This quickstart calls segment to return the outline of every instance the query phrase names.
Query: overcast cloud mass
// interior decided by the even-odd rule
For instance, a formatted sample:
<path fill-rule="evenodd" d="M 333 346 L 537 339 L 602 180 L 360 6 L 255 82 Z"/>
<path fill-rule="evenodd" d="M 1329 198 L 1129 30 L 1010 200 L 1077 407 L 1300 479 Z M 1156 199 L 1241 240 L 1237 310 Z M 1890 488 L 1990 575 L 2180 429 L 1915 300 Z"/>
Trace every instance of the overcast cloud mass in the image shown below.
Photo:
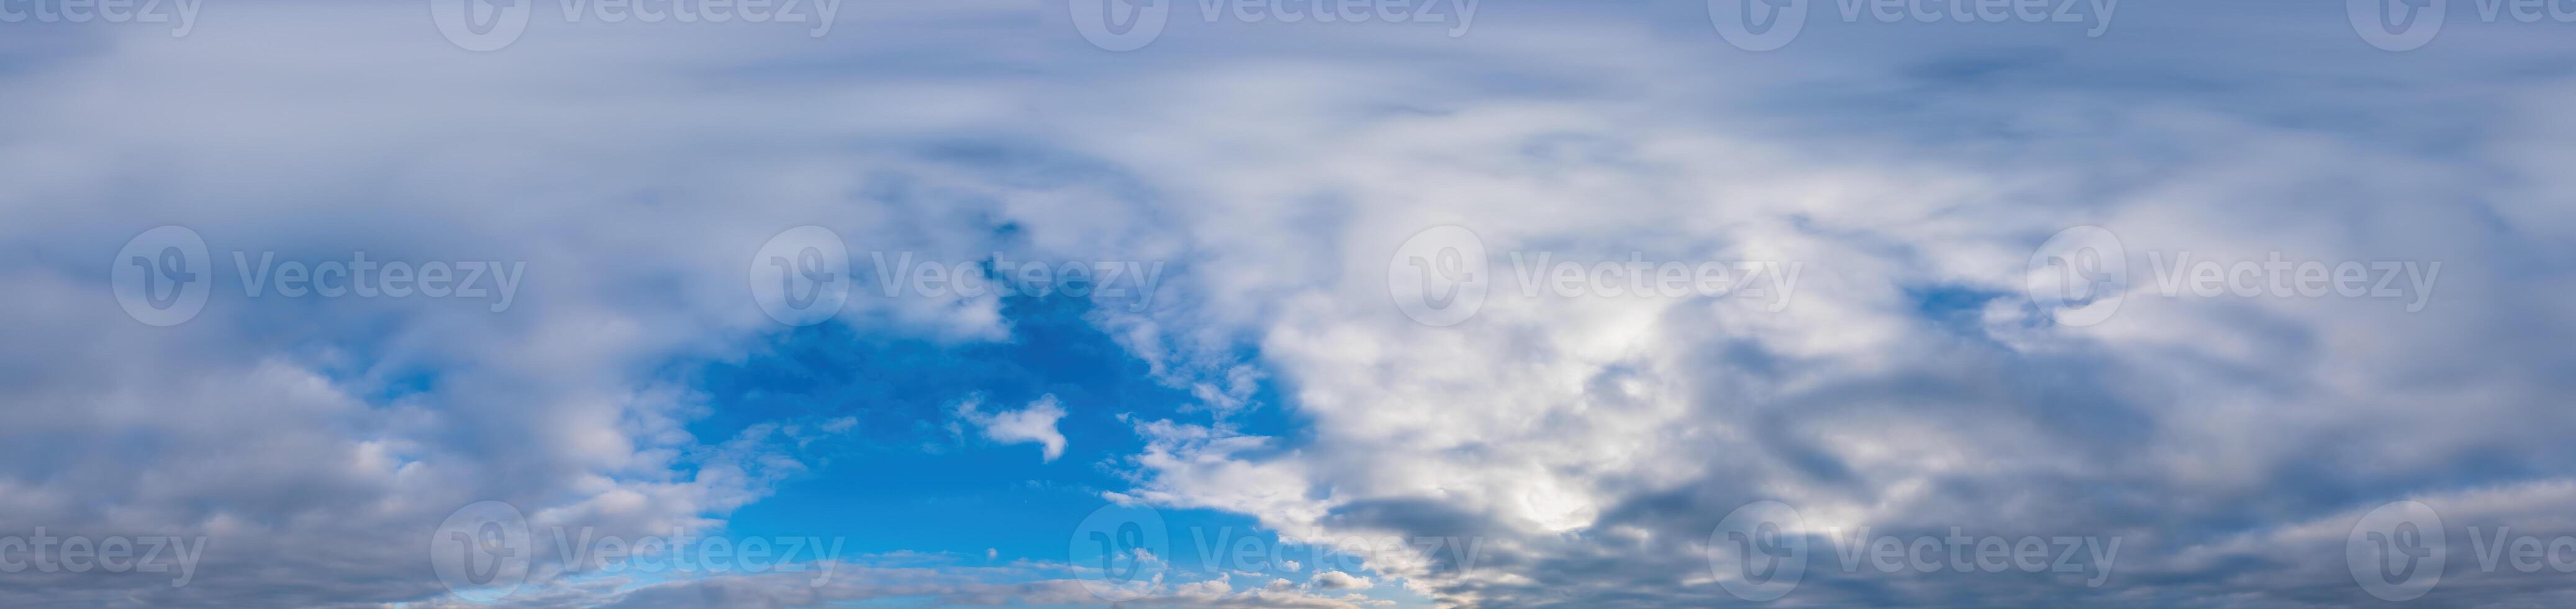
<path fill-rule="evenodd" d="M 2576 600 L 2576 4 L 2552 1 L 1894 0 L 642 0 L 0 1 L 0 607 L 1713 607 L 2561 607 Z"/>

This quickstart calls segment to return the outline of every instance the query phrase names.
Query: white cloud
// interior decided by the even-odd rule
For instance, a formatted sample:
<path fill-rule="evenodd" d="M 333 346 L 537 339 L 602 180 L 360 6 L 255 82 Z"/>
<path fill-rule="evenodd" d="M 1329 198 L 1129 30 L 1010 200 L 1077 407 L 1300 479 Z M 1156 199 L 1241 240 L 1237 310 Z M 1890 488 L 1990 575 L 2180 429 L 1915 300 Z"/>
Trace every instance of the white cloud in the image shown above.
<path fill-rule="evenodd" d="M 1098 606 L 1106 604 L 1068 564 L 1020 562 L 994 567 L 961 567 L 936 556 L 897 561 L 881 557 L 857 557 L 845 563 L 791 565 L 797 570 L 781 569 L 764 573 L 716 575 L 662 582 L 647 581 L 625 574 L 549 585 L 539 589 L 521 591 L 496 604 L 432 603 L 438 607 L 495 607 L 499 609 L 529 609 L 563 607 L 606 607 L 618 609 L 646 609 L 708 606 L 789 607 L 818 606 L 870 600 L 917 602 L 924 598 L 939 606 Z M 1330 597 L 1288 586 L 1236 591 L 1222 579 L 1144 585 L 1124 605 L 1143 607 L 1213 607 L 1297 609 L 1349 609 L 1376 604 L 1364 598 Z M 826 572 L 832 575 L 818 582 L 813 574 Z"/>
<path fill-rule="evenodd" d="M 1360 590 L 1372 588 L 1374 584 L 1368 579 L 1338 571 L 1319 571 L 1312 576 L 1312 581 L 1324 590 Z"/>
<path fill-rule="evenodd" d="M 982 397 L 974 396 L 960 402 L 955 408 L 959 417 L 979 427 L 984 437 L 1003 444 L 1036 443 L 1042 446 L 1044 460 L 1051 461 L 1062 456 L 1067 440 L 1056 428 L 1056 423 L 1067 414 L 1055 395 L 1047 394 L 1030 403 L 1022 409 L 989 414 L 978 411 Z"/>

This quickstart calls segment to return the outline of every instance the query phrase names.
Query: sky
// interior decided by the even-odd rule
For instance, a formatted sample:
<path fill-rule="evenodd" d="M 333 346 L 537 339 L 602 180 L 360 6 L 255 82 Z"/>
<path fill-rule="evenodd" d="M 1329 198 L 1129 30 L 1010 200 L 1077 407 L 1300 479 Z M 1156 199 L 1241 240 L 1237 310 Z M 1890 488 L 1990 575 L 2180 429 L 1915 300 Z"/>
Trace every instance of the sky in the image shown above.
<path fill-rule="evenodd" d="M 2576 3 L 2499 0 L 1956 0 L 361 0 L 0 0 L 0 556 L 0 607 L 185 607 L 2540 607 L 2576 601 L 2576 199 Z"/>

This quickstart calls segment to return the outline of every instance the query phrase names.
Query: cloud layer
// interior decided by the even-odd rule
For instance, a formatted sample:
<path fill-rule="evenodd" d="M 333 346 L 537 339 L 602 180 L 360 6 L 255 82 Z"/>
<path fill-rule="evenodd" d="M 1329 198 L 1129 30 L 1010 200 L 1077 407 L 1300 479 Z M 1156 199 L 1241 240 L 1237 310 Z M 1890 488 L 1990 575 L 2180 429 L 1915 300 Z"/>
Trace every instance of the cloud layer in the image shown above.
<path fill-rule="evenodd" d="M 0 531 L 204 537 L 204 561 L 184 588 L 164 574 L 0 573 L 9 606 L 339 606 L 446 598 L 422 552 L 442 517 L 477 500 L 508 501 L 535 526 L 589 526 L 608 534 L 715 533 L 850 428 L 836 417 L 784 418 L 709 437 L 689 425 L 718 409 L 672 363 L 734 360 L 787 332 L 751 301 L 742 269 L 768 238 L 796 225 L 827 226 L 860 251 L 913 251 L 929 258 L 1171 262 L 1150 307 L 1097 306 L 1085 319 L 1200 405 L 1126 419 L 1142 448 L 1101 464 L 1132 484 L 1103 494 L 1166 510 L 1218 510 L 1299 539 L 1477 539 L 1474 555 L 1369 551 L 1368 574 L 1322 570 L 1276 591 L 1248 577 L 1160 581 L 1139 606 L 1349 606 L 1392 588 L 1469 606 L 1702 606 L 1736 601 L 1709 555 L 1729 513 L 1764 499 L 1795 506 L 1818 545 L 1789 605 L 2341 606 L 2372 601 L 2345 563 L 2346 534 L 2374 507 L 2411 498 L 2442 512 L 2460 549 L 2478 526 L 2564 536 L 2576 469 L 2570 394 L 2571 209 L 2564 195 L 2576 80 L 2557 64 L 2568 38 L 2542 24 L 2454 24 L 2435 47 L 2393 54 L 2357 42 L 2340 9 L 2194 2 L 2125 6 L 2106 36 L 1997 24 L 1818 23 L 1782 51 L 1745 53 L 1709 30 L 1704 6 L 1488 3 L 1463 37 L 1420 28 L 1181 22 L 1144 50 L 1112 54 L 1085 44 L 1053 2 L 859 8 L 820 40 L 755 28 L 551 24 L 492 54 L 460 51 L 409 7 L 254 4 L 211 8 L 193 33 L 52 26 L 42 46 L 0 45 L 0 252 L 10 311 L 0 322 Z M 1464 324 L 1426 327 L 1390 301 L 1389 257 L 1436 225 L 1468 228 L 1506 276 L 1515 252 L 1569 260 L 1794 261 L 1802 269 L 1785 299 L 1524 294 L 1502 279 Z M 1076 566 L 857 565 L 828 587 L 780 574 L 630 581 L 539 562 L 528 606 L 809 606 L 838 599 L 925 598 L 952 605 L 1099 603 Z M 308 259 L 525 261 L 525 284 L 505 312 L 472 301 L 254 298 L 233 287 L 235 251 Z M 1827 530 L 1896 535 L 2120 538 L 2108 575 L 1845 570 Z M 2186 253 L 2201 259 L 2444 263 L 2424 294 L 2357 298 L 2160 294 L 2153 264 Z M 143 326 L 116 308 L 105 263 L 137 232 L 188 225 L 215 251 L 215 292 L 202 315 L 172 328 Z M 2100 324 L 2069 326 L 2027 297 L 2033 251 L 2075 225 L 2107 228 L 2127 251 L 2128 297 Z M 954 342 L 1018 340 L 995 297 L 853 297 L 831 322 L 862 333 Z M 2564 573 L 2475 568 L 2460 551 L 2432 602 L 2448 607 L 2565 604 Z M 1065 456 L 1067 403 L 1047 397 L 1016 411 L 953 413 L 985 439 Z"/>

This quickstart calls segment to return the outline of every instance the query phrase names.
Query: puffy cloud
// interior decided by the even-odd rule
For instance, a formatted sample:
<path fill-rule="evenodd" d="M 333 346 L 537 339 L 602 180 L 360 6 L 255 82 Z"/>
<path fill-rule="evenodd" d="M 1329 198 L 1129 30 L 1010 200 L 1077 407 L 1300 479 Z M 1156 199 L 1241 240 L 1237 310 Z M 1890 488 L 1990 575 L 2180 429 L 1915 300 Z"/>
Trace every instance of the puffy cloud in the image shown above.
<path fill-rule="evenodd" d="M 1022 409 L 988 414 L 979 411 L 981 396 L 973 397 L 959 403 L 956 408 L 960 417 L 979 427 L 986 438 L 1005 444 L 1036 443 L 1042 446 L 1044 460 L 1051 461 L 1062 455 L 1067 441 L 1055 426 L 1066 414 L 1055 395 L 1047 394 L 1032 402 Z"/>
<path fill-rule="evenodd" d="M 1323 589 L 1330 590 L 1356 590 L 1372 588 L 1373 583 L 1368 579 L 1338 571 L 1318 571 L 1312 578 L 1312 582 Z"/>

